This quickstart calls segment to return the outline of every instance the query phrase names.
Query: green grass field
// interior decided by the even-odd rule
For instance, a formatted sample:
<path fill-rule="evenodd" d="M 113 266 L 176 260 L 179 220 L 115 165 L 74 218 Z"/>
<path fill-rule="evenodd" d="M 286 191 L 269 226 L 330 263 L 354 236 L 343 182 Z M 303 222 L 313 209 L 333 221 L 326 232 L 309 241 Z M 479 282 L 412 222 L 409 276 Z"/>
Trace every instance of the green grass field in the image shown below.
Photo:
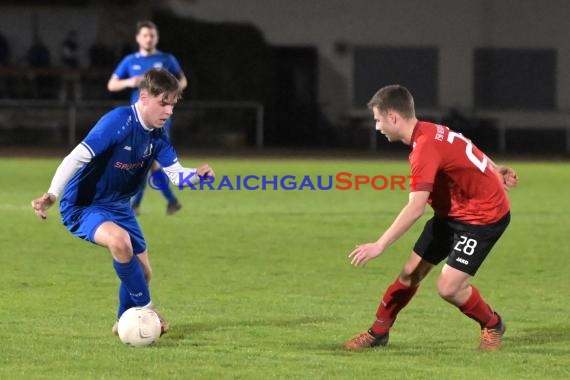
<path fill-rule="evenodd" d="M 381 257 L 360 270 L 350 266 L 347 255 L 356 243 L 372 241 L 388 226 L 407 200 L 407 191 L 353 191 L 179 191 L 184 208 L 174 216 L 165 216 L 165 204 L 158 192 L 147 190 L 140 220 L 149 245 L 154 274 L 152 286 L 153 298 L 173 326 L 157 345 L 141 349 L 128 348 L 109 333 L 115 317 L 117 282 L 108 251 L 73 237 L 61 224 L 56 208 L 45 223 L 35 218 L 28 202 L 46 191 L 59 159 L 1 159 L 0 213 L 2 217 L 0 269 L 0 379 L 143 379 L 266 379 L 271 378 L 350 379 L 570 379 L 570 282 L 568 274 L 570 267 L 567 244 L 570 202 L 567 192 L 570 175 L 567 163 L 512 163 L 521 177 L 520 187 L 512 192 L 512 224 L 486 261 L 474 281 L 488 301 L 503 315 L 509 327 L 500 353 L 478 353 L 479 326 L 439 298 L 435 289 L 436 272 L 429 276 L 392 330 L 390 346 L 357 353 L 342 350 L 342 342 L 371 325 L 380 296 L 399 272 L 428 215 Z M 408 174 L 408 165 L 404 161 L 225 159 L 209 160 L 219 174 L 326 175 L 347 171 L 357 174 Z M 200 158 L 186 158 L 187 166 L 204 161 Z"/>

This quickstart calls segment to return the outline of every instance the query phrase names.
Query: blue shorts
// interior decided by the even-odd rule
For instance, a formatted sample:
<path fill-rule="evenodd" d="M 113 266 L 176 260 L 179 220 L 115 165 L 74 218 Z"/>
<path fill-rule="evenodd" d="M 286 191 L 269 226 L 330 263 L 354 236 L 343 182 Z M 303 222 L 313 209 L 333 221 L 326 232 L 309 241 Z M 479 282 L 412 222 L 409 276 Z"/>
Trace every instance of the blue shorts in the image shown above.
<path fill-rule="evenodd" d="M 60 207 L 63 223 L 66 227 L 73 235 L 90 242 L 95 243 L 94 236 L 97 229 L 102 223 L 109 221 L 118 225 L 127 231 L 130 237 L 134 255 L 146 252 L 146 243 L 141 228 L 137 221 L 134 213 L 130 207 L 108 209 L 100 206 L 89 206 L 85 207 L 73 206 Z"/>

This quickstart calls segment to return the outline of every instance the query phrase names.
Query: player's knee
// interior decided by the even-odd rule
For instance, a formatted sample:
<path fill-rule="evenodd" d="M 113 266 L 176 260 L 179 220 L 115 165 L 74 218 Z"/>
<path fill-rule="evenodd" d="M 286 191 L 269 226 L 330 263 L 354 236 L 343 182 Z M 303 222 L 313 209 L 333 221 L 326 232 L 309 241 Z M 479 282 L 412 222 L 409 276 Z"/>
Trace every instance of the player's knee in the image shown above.
<path fill-rule="evenodd" d="M 440 277 L 437 284 L 437 288 L 439 296 L 446 300 L 450 301 L 454 300 L 457 294 L 458 294 L 459 288 L 457 285 L 450 282 L 445 279 Z"/>
<path fill-rule="evenodd" d="M 123 262 L 127 262 L 131 260 L 133 253 L 131 241 L 127 232 L 116 234 L 111 238 L 109 244 L 109 248 L 117 260 Z"/>

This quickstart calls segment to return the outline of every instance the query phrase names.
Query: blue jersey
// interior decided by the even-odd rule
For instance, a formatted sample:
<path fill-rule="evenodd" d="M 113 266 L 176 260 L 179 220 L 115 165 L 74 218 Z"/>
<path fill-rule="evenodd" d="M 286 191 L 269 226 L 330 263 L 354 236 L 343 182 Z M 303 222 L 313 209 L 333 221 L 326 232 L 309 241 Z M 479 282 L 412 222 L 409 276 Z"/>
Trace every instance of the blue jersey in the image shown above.
<path fill-rule="evenodd" d="M 152 55 L 144 56 L 137 52 L 126 56 L 118 65 L 113 74 L 117 76 L 120 79 L 125 79 L 143 75 L 149 70 L 153 68 L 163 68 L 167 70 L 176 77 L 179 78 L 182 72 L 180 65 L 174 56 L 163 52 L 158 51 Z M 133 89 L 131 95 L 131 103 L 135 103 L 138 99 L 139 93 L 138 89 Z"/>
<path fill-rule="evenodd" d="M 163 129 L 146 130 L 142 125 L 134 105 L 114 109 L 102 117 L 81 143 L 90 152 L 92 157 L 91 161 L 78 170 L 65 187 L 60 202 L 60 209 L 63 215 L 67 209 L 75 207 L 99 206 L 107 208 L 128 208 L 130 199 L 139 189 L 153 160 L 157 160 L 161 165 L 167 167 L 177 162 L 176 153 Z M 169 119 L 165 125 L 171 124 Z"/>

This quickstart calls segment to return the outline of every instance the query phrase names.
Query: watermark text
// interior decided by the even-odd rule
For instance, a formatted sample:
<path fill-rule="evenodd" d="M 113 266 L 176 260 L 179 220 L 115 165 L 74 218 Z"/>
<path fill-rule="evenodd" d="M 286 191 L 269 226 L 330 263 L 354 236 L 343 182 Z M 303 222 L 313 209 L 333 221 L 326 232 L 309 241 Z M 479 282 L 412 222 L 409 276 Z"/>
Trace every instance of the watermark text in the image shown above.
<path fill-rule="evenodd" d="M 374 176 L 359 174 L 355 175 L 349 172 L 339 172 L 334 175 L 318 175 L 314 176 L 308 175 L 299 176 L 291 175 L 239 175 L 231 176 L 225 175 L 220 177 L 201 176 L 197 184 L 191 183 L 195 173 L 179 173 L 177 189 L 182 190 L 186 188 L 193 190 L 246 190 L 250 191 L 261 190 L 337 190 L 360 190 L 368 187 L 378 191 L 387 190 L 415 190 L 420 177 L 415 175 L 383 175 L 379 174 Z M 168 187 L 170 182 L 168 177 L 163 171 L 158 171 L 151 174 L 148 178 L 148 185 L 155 190 L 162 190 Z"/>

